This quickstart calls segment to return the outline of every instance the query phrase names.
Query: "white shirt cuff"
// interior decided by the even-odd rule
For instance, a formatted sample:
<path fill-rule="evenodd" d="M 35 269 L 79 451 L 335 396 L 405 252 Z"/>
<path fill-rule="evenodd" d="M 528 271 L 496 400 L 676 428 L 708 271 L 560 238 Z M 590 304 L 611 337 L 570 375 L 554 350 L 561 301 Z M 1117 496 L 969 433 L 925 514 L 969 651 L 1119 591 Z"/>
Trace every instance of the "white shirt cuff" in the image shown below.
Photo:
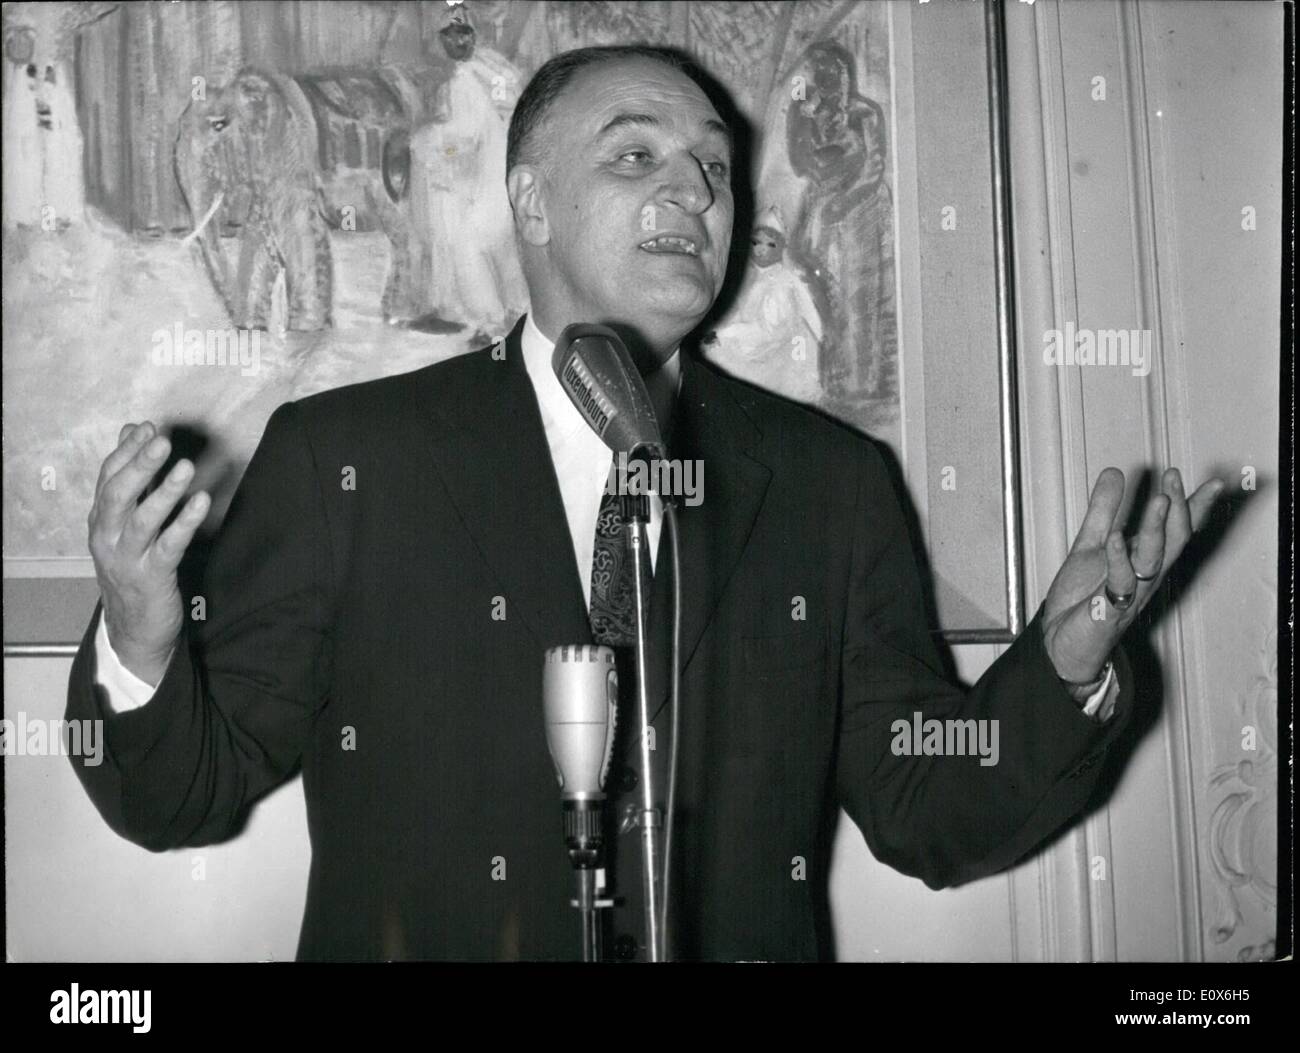
<path fill-rule="evenodd" d="M 95 682 L 104 690 L 109 710 L 116 714 L 138 709 L 150 701 L 156 689 L 137 677 L 124 667 L 112 647 L 107 633 L 106 622 L 101 612 L 94 645 L 95 653 Z"/>
<path fill-rule="evenodd" d="M 1100 723 L 1106 723 L 1113 714 L 1118 696 L 1118 680 L 1113 663 L 1108 666 L 1107 676 L 1101 685 L 1087 700 L 1083 706 L 1084 714 Z"/>

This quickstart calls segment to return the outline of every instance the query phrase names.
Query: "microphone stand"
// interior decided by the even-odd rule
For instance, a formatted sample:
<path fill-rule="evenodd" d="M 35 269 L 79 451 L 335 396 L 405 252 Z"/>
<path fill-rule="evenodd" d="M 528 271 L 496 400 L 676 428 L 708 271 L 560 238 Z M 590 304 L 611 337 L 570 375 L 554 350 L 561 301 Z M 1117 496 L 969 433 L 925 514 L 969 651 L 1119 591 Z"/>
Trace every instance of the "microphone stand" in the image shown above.
<path fill-rule="evenodd" d="M 643 883 L 646 917 L 646 942 L 651 962 L 662 962 L 660 864 L 661 842 L 661 815 L 655 804 L 654 783 L 652 762 L 649 687 L 647 672 L 648 633 L 647 616 L 649 599 L 645 587 L 650 568 L 648 545 L 649 497 L 644 494 L 629 494 L 624 463 L 620 490 L 621 510 L 626 538 L 632 562 L 635 591 L 636 621 L 636 661 L 640 727 L 641 786 L 642 792 L 640 823 L 642 838 Z"/>
<path fill-rule="evenodd" d="M 577 897 L 569 902 L 581 915 L 583 961 L 594 963 L 602 961 L 601 927 L 598 910 L 614 906 L 614 901 L 604 897 L 603 870 L 598 867 L 602 839 L 601 830 L 604 798 L 603 794 L 594 798 L 564 802 L 564 831 L 575 876 Z"/>
<path fill-rule="evenodd" d="M 581 913 L 583 962 L 594 963 L 601 961 L 602 948 L 600 928 L 597 913 L 596 871 L 590 868 L 577 870 L 578 894 L 577 906 Z"/>
<path fill-rule="evenodd" d="M 583 963 L 598 963 L 602 961 L 603 953 L 599 910 L 614 906 L 614 900 L 604 898 L 603 871 L 594 866 L 574 863 L 577 894 L 577 898 L 570 901 L 572 906 L 580 911 L 583 957 Z M 599 822 L 599 811 L 595 820 Z"/>

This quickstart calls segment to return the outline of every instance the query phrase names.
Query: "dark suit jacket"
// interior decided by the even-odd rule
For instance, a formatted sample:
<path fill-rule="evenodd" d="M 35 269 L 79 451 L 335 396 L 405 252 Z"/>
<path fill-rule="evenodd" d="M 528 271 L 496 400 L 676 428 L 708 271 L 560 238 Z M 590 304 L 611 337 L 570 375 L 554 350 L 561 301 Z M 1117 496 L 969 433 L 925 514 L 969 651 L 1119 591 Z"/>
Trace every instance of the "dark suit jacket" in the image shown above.
<path fill-rule="evenodd" d="M 106 718 L 106 763 L 74 768 L 106 821 L 123 836 L 152 850 L 220 841 L 238 830 L 248 807 L 302 766 L 313 854 L 299 956 L 310 959 L 579 958 L 580 944 L 555 778 L 544 740 L 539 692 L 545 647 L 592 640 L 564 511 L 532 387 L 522 364 L 517 325 L 502 361 L 485 349 L 411 373 L 315 395 L 277 409 L 247 470 L 207 567 L 206 621 L 192 625 L 149 705 L 111 716 L 93 684 L 93 619 L 72 670 L 67 718 Z M 856 821 L 878 859 L 939 889 L 1008 867 L 1079 812 L 1095 783 L 1098 759 L 1123 726 L 1132 680 L 1121 662 L 1121 711 L 1103 728 L 1085 717 L 1054 676 L 1036 619 L 968 694 L 946 683 L 927 627 L 914 554 L 883 460 L 872 444 L 789 402 L 728 379 L 687 356 L 673 435 L 673 455 L 704 459 L 704 503 L 680 514 L 684 587 L 683 706 L 673 896 L 675 954 L 690 959 L 813 959 L 826 954 L 824 900 L 829 841 L 837 803 Z M 924 717 L 999 720 L 1000 763 L 984 768 L 977 757 L 895 756 L 893 721 Z M 619 837 L 617 933 L 639 934 L 636 834 Z M 660 557 L 652 596 L 655 655 L 666 655 L 668 574 Z M 668 740 L 666 659 L 652 660 L 659 761 Z M 633 750 L 613 778 L 615 806 L 630 799 L 637 776 Z"/>

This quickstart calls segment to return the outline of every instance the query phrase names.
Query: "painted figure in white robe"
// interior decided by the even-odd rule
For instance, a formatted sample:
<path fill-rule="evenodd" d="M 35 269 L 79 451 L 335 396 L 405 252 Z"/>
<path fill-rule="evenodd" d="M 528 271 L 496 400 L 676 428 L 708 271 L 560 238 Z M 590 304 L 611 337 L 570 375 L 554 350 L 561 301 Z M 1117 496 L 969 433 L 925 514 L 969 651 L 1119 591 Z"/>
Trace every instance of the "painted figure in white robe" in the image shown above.
<path fill-rule="evenodd" d="M 740 296 L 726 320 L 701 347 L 706 357 L 735 376 L 799 401 L 816 402 L 823 394 L 819 373 L 819 359 L 824 327 L 803 273 L 785 258 L 786 228 L 779 209 L 774 206 L 760 213 L 752 233 L 749 264 Z"/>
<path fill-rule="evenodd" d="M 410 144 L 411 209 L 420 288 L 428 292 L 421 312 L 489 335 L 501 335 L 527 304 L 527 294 L 516 253 L 512 218 L 504 180 L 508 122 L 520 90 L 518 73 L 505 58 L 488 49 L 476 49 L 473 27 L 461 16 L 440 31 L 443 46 L 456 65 L 443 91 L 437 119 L 412 132 Z"/>
<path fill-rule="evenodd" d="M 85 203 L 82 161 L 83 144 L 68 65 L 61 57 L 68 44 L 59 24 L 63 13 L 54 5 L 30 5 L 34 25 L 11 24 L 5 28 L 4 98 L 3 211 L 5 227 L 28 226 L 57 231 L 82 220 Z"/>

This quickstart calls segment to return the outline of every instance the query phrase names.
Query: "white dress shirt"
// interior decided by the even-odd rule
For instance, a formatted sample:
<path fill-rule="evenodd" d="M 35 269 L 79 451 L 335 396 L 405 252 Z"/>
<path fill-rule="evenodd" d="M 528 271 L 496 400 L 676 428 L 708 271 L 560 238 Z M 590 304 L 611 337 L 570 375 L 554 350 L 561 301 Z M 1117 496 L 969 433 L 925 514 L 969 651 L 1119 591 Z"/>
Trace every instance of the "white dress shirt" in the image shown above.
<path fill-rule="evenodd" d="M 583 588 L 584 601 L 590 606 L 590 585 L 597 515 L 614 456 L 590 427 L 567 395 L 550 365 L 555 342 L 544 335 L 528 315 L 521 336 L 523 361 L 534 390 L 571 535 L 576 568 Z M 124 668 L 110 643 L 102 616 L 95 638 L 96 681 L 105 692 L 110 710 L 116 714 L 138 708 L 149 701 L 155 689 Z M 660 371 L 647 379 L 647 387 L 662 421 L 681 382 L 680 351 L 676 349 Z M 1113 710 L 1115 676 L 1112 668 L 1101 687 L 1084 705 L 1085 714 L 1106 721 Z M 662 501 L 652 495 L 648 538 L 652 569 L 656 559 L 662 523 Z"/>
<path fill-rule="evenodd" d="M 573 404 L 550 365 L 555 343 L 542 334 L 528 315 L 521 337 L 524 364 L 533 386 L 568 522 L 585 601 L 590 607 L 590 585 L 597 515 L 614 457 Z M 665 411 L 680 385 L 680 352 L 676 349 L 661 370 L 646 381 L 660 421 L 667 419 Z M 662 522 L 662 502 L 658 496 L 650 496 L 649 549 L 652 569 L 655 563 Z"/>

